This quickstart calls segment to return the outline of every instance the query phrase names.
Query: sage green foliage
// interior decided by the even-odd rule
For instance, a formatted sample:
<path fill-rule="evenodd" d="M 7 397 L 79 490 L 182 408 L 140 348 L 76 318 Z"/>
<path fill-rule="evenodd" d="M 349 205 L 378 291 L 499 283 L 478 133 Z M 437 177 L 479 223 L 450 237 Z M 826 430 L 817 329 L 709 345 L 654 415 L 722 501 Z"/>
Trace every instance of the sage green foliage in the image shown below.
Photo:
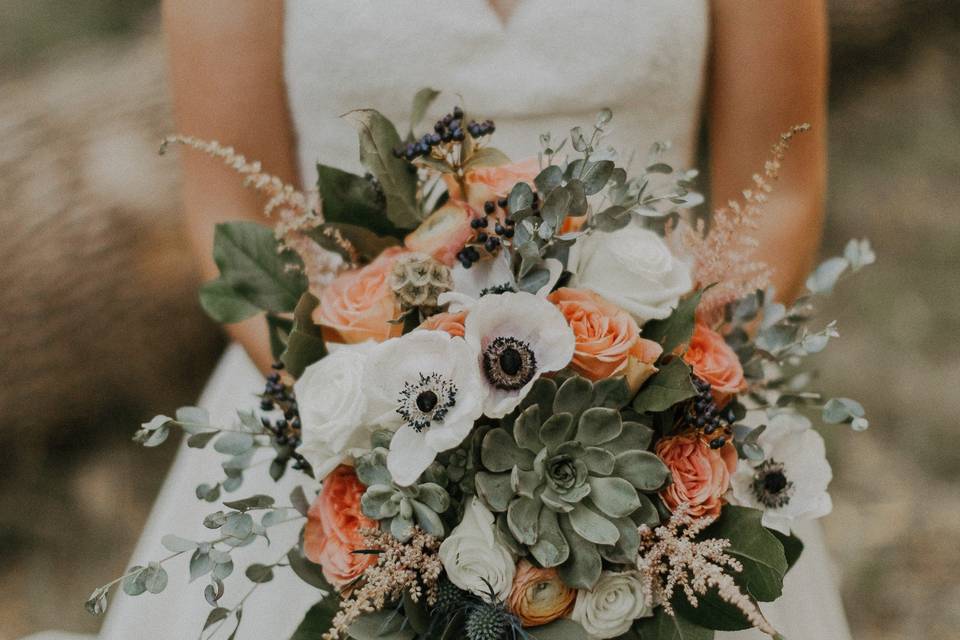
<path fill-rule="evenodd" d="M 306 367 L 327 355 L 327 351 L 320 327 L 313 320 L 313 314 L 319 303 L 318 299 L 309 292 L 305 292 L 296 305 L 292 327 L 287 339 L 284 350 L 280 356 L 280 360 L 292 376 L 298 379 Z"/>
<path fill-rule="evenodd" d="M 663 412 L 678 403 L 693 397 L 696 393 L 691 377 L 691 369 L 680 357 L 674 357 L 665 364 L 660 366 L 659 370 L 647 380 L 633 401 L 632 405 L 634 410 L 641 413 L 646 412 Z"/>
<path fill-rule="evenodd" d="M 567 585 L 590 589 L 599 577 L 603 559 L 617 563 L 634 563 L 639 544 L 637 521 L 656 522 L 655 505 L 640 492 L 660 489 L 669 473 L 662 461 L 647 449 L 654 431 L 642 423 L 622 420 L 620 408 L 629 396 L 621 379 L 596 384 L 575 375 L 558 386 L 553 380 L 541 379 L 535 384 L 516 414 L 485 434 L 479 451 L 483 469 L 475 475 L 476 492 L 497 516 L 500 529 L 511 536 L 515 546 L 533 556 L 542 567 L 557 567 Z"/>
<path fill-rule="evenodd" d="M 281 313 L 292 311 L 301 295 L 308 288 L 301 259 L 291 251 L 283 251 L 270 228 L 248 221 L 235 221 L 215 225 L 213 256 L 220 272 L 220 278 L 203 285 L 200 290 L 200 302 L 204 309 L 215 321 L 229 323 L 238 322 L 262 311 Z"/>
<path fill-rule="evenodd" d="M 361 499 L 361 511 L 368 517 L 382 522 L 381 526 L 403 543 L 412 536 L 414 526 L 418 526 L 428 534 L 438 537 L 445 536 L 445 526 L 441 516 L 450 508 L 451 500 L 446 488 L 447 478 L 443 467 L 436 462 L 428 468 L 417 482 L 407 487 L 400 487 L 393 482 L 386 463 L 388 448 L 375 446 L 372 450 L 356 460 L 356 472 L 359 479 L 367 488 Z"/>
<path fill-rule="evenodd" d="M 328 223 L 342 223 L 362 226 L 377 234 L 402 238 L 405 232 L 392 223 L 386 214 L 386 203 L 374 186 L 373 182 L 363 177 L 322 164 L 317 164 L 318 178 L 318 190 L 322 201 L 324 221 Z"/>
<path fill-rule="evenodd" d="M 356 127 L 359 133 L 360 151 L 360 161 L 379 181 L 386 200 L 387 216 L 392 224 L 401 229 L 411 229 L 417 226 L 422 219 L 422 215 L 416 200 L 416 191 L 417 181 L 416 172 L 410 164 L 393 156 L 392 150 L 400 145 L 401 140 L 394 125 L 384 116 L 374 109 L 361 109 L 349 112 L 346 116 Z"/>

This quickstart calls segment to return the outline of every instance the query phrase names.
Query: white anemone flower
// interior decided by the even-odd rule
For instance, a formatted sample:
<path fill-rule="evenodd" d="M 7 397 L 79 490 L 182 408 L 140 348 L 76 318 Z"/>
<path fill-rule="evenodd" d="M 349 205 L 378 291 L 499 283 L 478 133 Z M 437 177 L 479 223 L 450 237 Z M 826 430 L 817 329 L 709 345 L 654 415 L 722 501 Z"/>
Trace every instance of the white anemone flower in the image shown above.
<path fill-rule="evenodd" d="M 478 261 L 468 268 L 459 263 L 451 269 L 453 288 L 452 292 L 444 293 L 440 303 L 449 302 L 451 312 L 471 307 L 483 296 L 508 292 L 518 292 L 519 288 L 510 263 L 510 255 L 505 251 L 501 251 L 491 258 Z M 557 259 L 549 258 L 543 261 L 549 275 L 547 281 L 537 290 L 536 295 L 543 297 L 549 294 L 559 279 L 563 271 L 563 264 Z"/>
<path fill-rule="evenodd" d="M 544 298 L 530 293 L 520 292 L 483 296 L 470 309 L 465 322 L 465 339 L 477 355 L 483 385 L 487 389 L 483 413 L 492 418 L 502 417 L 517 407 L 534 383 L 543 373 L 557 371 L 566 366 L 573 356 L 575 344 L 574 335 L 565 318 L 556 307 Z"/>
<path fill-rule="evenodd" d="M 764 460 L 758 464 L 742 459 L 731 479 L 730 503 L 763 510 L 762 524 L 789 536 L 793 521 L 819 518 L 829 514 L 832 509 L 832 502 L 827 488 L 832 478 L 832 470 L 825 456 L 825 446 L 822 437 L 812 428 L 809 420 L 803 416 L 791 413 L 782 413 L 774 416 L 756 442 L 764 450 Z"/>
<path fill-rule="evenodd" d="M 368 395 L 366 412 L 369 422 L 395 431 L 387 459 L 387 467 L 397 485 L 407 486 L 415 482 L 433 461 L 438 453 L 458 446 L 471 431 L 475 420 L 482 415 L 482 403 L 485 389 L 476 366 L 477 353 L 463 339 L 452 337 L 447 332 L 421 330 L 381 343 L 371 354 L 367 362 L 364 389 Z"/>

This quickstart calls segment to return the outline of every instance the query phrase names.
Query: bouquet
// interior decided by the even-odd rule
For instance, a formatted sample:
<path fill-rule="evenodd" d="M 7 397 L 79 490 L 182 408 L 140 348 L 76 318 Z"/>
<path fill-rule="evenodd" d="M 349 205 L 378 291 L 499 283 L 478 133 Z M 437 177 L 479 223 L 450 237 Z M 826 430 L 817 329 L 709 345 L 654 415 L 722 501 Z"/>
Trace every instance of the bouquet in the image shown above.
<path fill-rule="evenodd" d="M 293 571 L 318 598 L 293 638 L 538 640 L 712 638 L 715 630 L 757 629 L 779 637 L 757 604 L 780 597 L 785 574 L 803 550 L 791 524 L 829 513 L 831 469 L 810 417 L 860 430 L 868 426 L 860 403 L 807 390 L 812 377 L 800 365 L 837 335 L 835 324 L 809 329 L 813 300 L 875 259 L 867 241 L 854 241 L 810 275 L 806 293 L 790 305 L 777 302 L 769 285 L 770 267 L 753 257 L 755 228 L 791 138 L 807 128 L 796 126 L 781 137 L 750 189 L 708 218 L 696 214 L 695 172 L 668 166 L 657 144 L 642 168 L 633 170 L 607 143 L 612 112 L 601 110 L 591 128 L 574 127 L 561 142 L 543 133 L 537 156 L 515 164 L 489 143 L 496 123 L 470 118 L 457 106 L 422 135 L 415 134 L 438 92 L 425 88 L 416 95 L 407 136 L 375 109 L 345 114 L 358 130 L 363 176 L 318 164 L 317 193 L 300 193 L 227 147 L 187 137 L 169 138 L 221 158 L 267 196 L 272 228 L 245 221 L 218 225 L 213 250 L 221 277 L 201 287 L 200 302 L 213 319 L 230 324 L 263 313 L 276 361 L 256 408 L 239 407 L 235 425 L 213 424 L 202 408 L 186 407 L 142 425 L 134 440 L 157 447 L 175 427 L 186 433 L 189 447 L 211 447 L 224 456 L 221 481 L 196 487 L 197 499 L 218 504 L 204 520 L 210 539 L 163 538 L 170 555 L 131 570 L 93 593 L 87 607 L 101 613 L 114 584 L 133 597 L 167 587 L 166 561 L 188 559 L 192 579 L 205 579 L 210 611 L 200 637 L 240 626 L 245 598 L 283 569 Z M 269 541 L 271 528 L 299 525 L 300 539 L 277 560 L 243 567 L 251 589 L 239 599 L 226 596 L 234 548 Z M 275 480 L 289 472 L 303 480 L 289 497 L 239 494 L 245 475 L 266 471 Z"/>

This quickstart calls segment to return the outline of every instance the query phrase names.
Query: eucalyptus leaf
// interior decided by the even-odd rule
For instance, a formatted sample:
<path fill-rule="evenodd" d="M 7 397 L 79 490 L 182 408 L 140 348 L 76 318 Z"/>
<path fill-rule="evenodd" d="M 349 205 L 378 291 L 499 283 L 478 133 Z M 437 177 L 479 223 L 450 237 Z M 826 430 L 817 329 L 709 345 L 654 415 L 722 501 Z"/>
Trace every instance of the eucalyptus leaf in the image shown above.
<path fill-rule="evenodd" d="M 226 619 L 230 613 L 228 609 L 221 607 L 216 607 L 210 611 L 205 621 L 203 628 L 205 630 L 211 626 Z"/>
<path fill-rule="evenodd" d="M 218 453 L 235 456 L 244 453 L 253 447 L 255 443 L 254 436 L 250 433 L 230 431 L 231 432 L 222 432 L 214 443 L 214 448 Z"/>
<path fill-rule="evenodd" d="M 410 131 L 409 137 L 412 138 L 414 131 L 424 119 L 427 111 L 441 92 L 429 87 L 425 87 L 418 90 L 414 96 L 412 103 L 409 132 Z"/>
<path fill-rule="evenodd" d="M 511 213 L 511 218 L 517 212 L 530 208 L 533 201 L 533 191 L 527 183 L 523 182 L 519 182 L 512 188 L 508 198 L 508 208 Z"/>
<path fill-rule="evenodd" d="M 664 354 L 671 354 L 676 347 L 689 342 L 694 332 L 696 308 L 699 304 L 704 289 L 696 292 L 681 300 L 676 307 L 666 319 L 649 321 L 643 326 L 642 333 L 643 337 L 661 344 Z"/>
<path fill-rule="evenodd" d="M 192 555 L 189 562 L 189 568 L 190 580 L 193 581 L 202 576 L 210 572 L 213 567 L 213 563 L 208 553 L 204 553 L 197 549 Z"/>
<path fill-rule="evenodd" d="M 239 511 L 246 511 L 252 509 L 268 508 L 272 506 L 275 501 L 273 497 L 262 494 L 258 494 L 244 499 L 233 501 L 225 501 L 223 504 L 229 508 Z"/>
<path fill-rule="evenodd" d="M 218 435 L 219 431 L 209 431 L 205 432 L 195 433 L 187 438 L 187 445 L 192 448 L 204 448 L 214 437 Z"/>
<path fill-rule="evenodd" d="M 549 165 L 542 170 L 534 179 L 534 183 L 538 192 L 544 196 L 546 196 L 562 183 L 563 177 L 563 172 L 560 167 L 553 165 Z"/>
<path fill-rule="evenodd" d="M 172 552 L 182 552 L 194 549 L 197 547 L 197 543 L 193 541 L 171 534 L 166 534 L 161 540 L 161 544 L 168 550 Z"/>
<path fill-rule="evenodd" d="M 273 571 L 272 567 L 262 564 L 256 563 L 248 566 L 245 572 L 245 576 L 251 581 L 255 583 L 265 583 L 271 581 L 273 578 Z"/>

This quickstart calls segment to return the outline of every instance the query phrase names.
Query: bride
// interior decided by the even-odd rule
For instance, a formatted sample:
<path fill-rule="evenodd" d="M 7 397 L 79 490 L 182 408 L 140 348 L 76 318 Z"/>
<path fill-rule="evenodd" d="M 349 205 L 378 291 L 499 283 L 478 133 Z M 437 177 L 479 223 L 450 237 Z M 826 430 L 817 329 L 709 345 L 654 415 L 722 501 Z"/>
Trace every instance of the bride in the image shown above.
<path fill-rule="evenodd" d="M 390 2 L 262 1 L 257 2 L 168 0 L 164 6 L 178 132 L 228 143 L 289 183 L 310 187 L 317 160 L 359 171 L 354 130 L 337 116 L 355 107 L 372 106 L 402 122 L 409 98 L 419 87 L 430 86 L 456 91 L 471 111 L 497 121 L 497 146 L 516 160 L 528 156 L 542 131 L 562 138 L 572 125 L 589 123 L 600 107 L 612 107 L 617 138 L 643 151 L 654 141 L 671 141 L 672 160 L 679 166 L 693 166 L 702 122 L 708 134 L 710 189 L 714 202 L 724 202 L 749 183 L 779 132 L 798 122 L 811 122 L 814 132 L 797 142 L 759 231 L 762 258 L 776 267 L 775 287 L 787 299 L 799 289 L 819 244 L 825 185 L 826 26 L 824 0 L 600 0 L 560 3 L 548 0 L 395 0 Z M 850 637 L 816 522 L 797 532 L 807 545 L 802 558 L 787 578 L 784 598 L 766 608 L 770 621 L 789 638 L 843 640 Z M 210 254 L 215 223 L 244 217 L 258 220 L 263 203 L 220 163 L 195 152 L 183 152 L 184 199 L 192 242 L 209 278 L 217 276 Z M 202 583 L 170 590 L 158 596 L 117 597 L 100 636 L 105 640 L 196 637 L 209 610 L 201 594 Z M 228 327 L 237 345 L 228 350 L 201 400 L 215 416 L 252 403 L 271 359 L 263 320 L 256 319 Z M 139 563 L 157 553 L 163 533 L 203 534 L 200 523 L 211 506 L 191 498 L 195 486 L 210 476 L 202 451 L 184 449 L 172 468 L 133 560 Z M 272 588 L 258 591 L 247 601 L 239 638 L 288 637 L 318 595 L 298 581 L 278 575 Z M 728 640 L 765 637 L 751 631 L 716 635 Z M 171 567 L 170 583 L 186 582 L 186 568 Z M 286 549 L 284 539 L 273 540 L 277 549 Z M 258 492 L 250 480 L 243 491 Z"/>

